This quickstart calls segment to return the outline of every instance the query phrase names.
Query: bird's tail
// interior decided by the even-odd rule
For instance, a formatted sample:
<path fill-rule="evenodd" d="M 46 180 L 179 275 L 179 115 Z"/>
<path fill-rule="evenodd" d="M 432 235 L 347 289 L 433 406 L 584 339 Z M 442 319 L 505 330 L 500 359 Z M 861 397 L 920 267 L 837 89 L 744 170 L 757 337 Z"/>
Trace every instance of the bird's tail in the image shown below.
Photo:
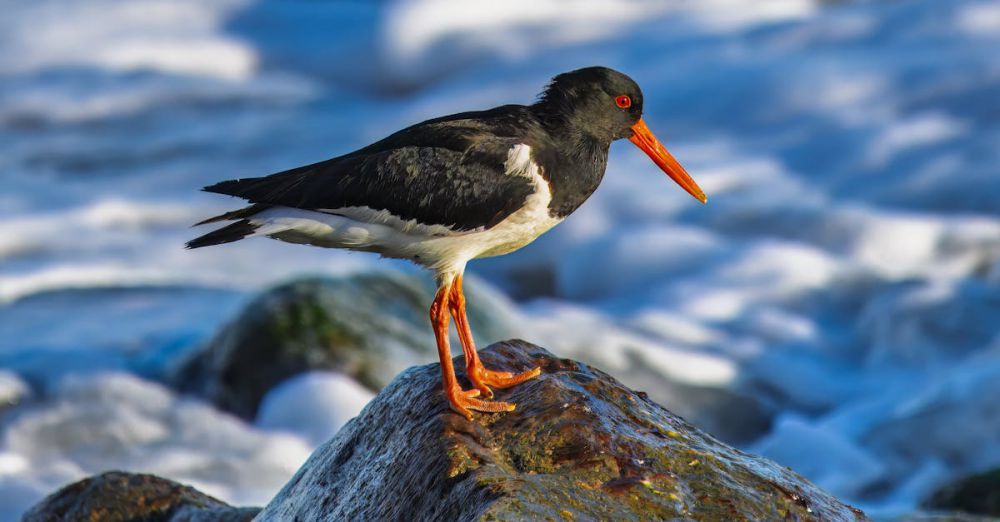
<path fill-rule="evenodd" d="M 237 241 L 253 234 L 260 227 L 245 219 L 242 219 L 189 241 L 185 245 L 187 249 L 191 249 L 222 244 Z"/>
<path fill-rule="evenodd" d="M 225 221 L 235 221 L 235 222 L 194 239 L 186 243 L 186 248 L 190 249 L 227 243 L 239 240 L 253 234 L 261 225 L 249 222 L 249 218 L 271 207 L 261 204 L 253 204 L 246 207 L 208 218 L 195 224 L 197 226 Z"/>

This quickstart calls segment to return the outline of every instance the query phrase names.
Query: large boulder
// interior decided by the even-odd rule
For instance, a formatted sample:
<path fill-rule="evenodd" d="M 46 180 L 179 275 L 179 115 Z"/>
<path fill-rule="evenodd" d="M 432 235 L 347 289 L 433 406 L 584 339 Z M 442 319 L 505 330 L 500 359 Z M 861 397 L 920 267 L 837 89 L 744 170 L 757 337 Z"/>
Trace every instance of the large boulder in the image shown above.
<path fill-rule="evenodd" d="M 181 365 L 172 378 L 178 388 L 204 397 L 222 409 L 248 419 L 255 418 L 262 399 L 269 390 L 289 378 L 312 370 L 340 372 L 373 391 L 379 390 L 406 367 L 438 360 L 427 310 L 436 292 L 431 279 L 395 273 L 368 273 L 338 278 L 308 278 L 282 285 L 258 296 L 202 349 Z M 512 307 L 502 297 L 473 281 L 466 282 L 470 321 L 480 340 L 506 338 L 518 333 Z"/>
<path fill-rule="evenodd" d="M 511 389 L 498 391 L 497 399 L 516 402 L 516 412 L 477 415 L 472 422 L 450 411 L 440 390 L 440 369 L 437 363 L 409 369 L 397 377 L 362 412 L 316 452 L 260 514 L 258 520 L 642 520 L 689 519 L 717 521 L 740 520 L 803 520 L 846 521 L 867 520 L 862 512 L 838 501 L 791 471 L 768 460 L 738 451 L 705 434 L 649 399 L 645 393 L 632 391 L 601 371 L 572 360 L 559 359 L 540 347 L 512 340 L 481 351 L 488 367 L 517 372 L 537 365 L 543 369 L 540 377 Z"/>
<path fill-rule="evenodd" d="M 107 472 L 68 485 L 47 497 L 24 514 L 22 522 L 50 522 L 76 520 L 89 520 L 107 522 L 148 521 L 175 522 L 249 522 L 259 512 L 260 508 L 236 508 L 190 487 L 153 475 L 118 472 Z"/>

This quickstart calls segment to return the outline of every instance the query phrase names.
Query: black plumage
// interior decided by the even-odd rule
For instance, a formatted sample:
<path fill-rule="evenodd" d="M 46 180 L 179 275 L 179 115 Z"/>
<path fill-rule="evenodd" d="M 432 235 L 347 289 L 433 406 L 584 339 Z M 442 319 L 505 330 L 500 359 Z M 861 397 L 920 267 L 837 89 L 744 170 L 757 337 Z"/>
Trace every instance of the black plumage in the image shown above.
<path fill-rule="evenodd" d="M 385 210 L 404 221 L 413 220 L 425 225 L 443 225 L 457 232 L 491 228 L 519 209 L 534 190 L 529 178 L 507 175 L 505 165 L 512 146 L 527 144 L 552 192 L 551 214 L 562 218 L 577 209 L 596 189 L 604 175 L 610 143 L 641 115 L 642 97 L 637 85 L 622 74 L 600 67 L 579 70 L 557 76 L 533 106 L 507 105 L 484 111 L 467 112 L 428 120 L 404 129 L 359 150 L 338 157 L 263 177 L 231 180 L 204 187 L 206 191 L 244 198 L 256 205 L 211 218 L 205 222 L 245 218 L 272 205 L 335 212 L 337 208 L 365 206 L 375 210 Z M 616 118 L 607 118 L 606 111 L 591 110 L 620 92 L 630 92 L 636 103 Z"/>
<path fill-rule="evenodd" d="M 186 243 L 186 248 L 191 249 L 217 245 L 237 241 L 251 235 L 258 228 L 245 219 L 240 220 L 198 237 Z"/>
<path fill-rule="evenodd" d="M 237 221 L 238 225 L 196 239 L 186 245 L 191 248 L 236 240 L 252 234 L 259 226 L 254 216 L 276 206 L 355 218 L 357 207 L 384 212 L 399 221 L 446 227 L 449 234 L 489 230 L 525 207 L 528 198 L 540 190 L 529 174 L 509 171 L 510 156 L 520 144 L 530 147 L 530 161 L 545 182 L 548 216 L 561 220 L 582 205 L 599 186 L 606 168 L 610 143 L 626 137 L 646 152 L 663 170 L 697 199 L 707 201 L 703 193 L 642 122 L 643 95 L 633 79 L 604 67 L 589 67 L 556 76 L 534 105 L 507 105 L 484 111 L 459 113 L 418 123 L 361 149 L 341 156 L 263 177 L 231 180 L 204 187 L 206 191 L 246 198 L 253 205 L 204 220 L 201 224 L 219 221 Z M 365 248 L 380 252 L 378 245 Z M 383 218 L 372 215 L 361 220 Z"/>
<path fill-rule="evenodd" d="M 362 149 L 339 157 L 264 177 L 225 181 L 205 188 L 206 191 L 237 196 L 259 204 L 287 206 L 300 209 L 333 211 L 339 208 L 364 206 L 377 210 L 386 210 L 403 220 L 415 220 L 420 223 L 442 225 L 457 231 L 492 227 L 517 210 L 534 190 L 529 180 L 523 177 L 506 175 L 504 167 L 510 149 L 526 138 L 517 135 L 528 118 L 524 107 L 506 106 L 488 111 L 462 113 L 417 124 Z"/>

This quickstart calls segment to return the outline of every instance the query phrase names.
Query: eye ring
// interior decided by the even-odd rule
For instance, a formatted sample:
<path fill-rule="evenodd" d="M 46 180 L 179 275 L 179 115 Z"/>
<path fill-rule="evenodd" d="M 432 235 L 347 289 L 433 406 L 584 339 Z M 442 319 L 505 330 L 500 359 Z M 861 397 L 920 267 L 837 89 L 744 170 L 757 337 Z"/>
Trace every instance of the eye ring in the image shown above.
<path fill-rule="evenodd" d="M 625 95 L 620 95 L 615 98 L 615 102 L 618 107 L 622 109 L 626 109 L 631 108 L 632 102 L 629 96 Z"/>

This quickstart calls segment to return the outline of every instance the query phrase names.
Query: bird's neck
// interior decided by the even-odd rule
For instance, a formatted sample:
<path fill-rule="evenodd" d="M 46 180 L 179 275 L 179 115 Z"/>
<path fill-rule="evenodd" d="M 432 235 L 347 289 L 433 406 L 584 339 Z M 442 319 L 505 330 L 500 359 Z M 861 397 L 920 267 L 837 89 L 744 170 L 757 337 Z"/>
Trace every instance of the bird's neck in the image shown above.
<path fill-rule="evenodd" d="M 562 153 L 574 160 L 584 163 L 588 163 L 595 160 L 606 162 L 608 149 L 613 138 L 595 134 L 582 125 L 578 114 L 570 101 L 553 94 L 529 107 L 547 135 L 557 146 Z"/>
<path fill-rule="evenodd" d="M 560 218 L 566 217 L 584 203 L 600 184 L 606 168 L 610 143 L 601 141 L 572 129 L 551 129 L 549 133 L 550 142 L 544 153 L 535 159 L 542 168 L 543 176 L 548 180 L 553 199 L 549 206 L 551 214 Z"/>

